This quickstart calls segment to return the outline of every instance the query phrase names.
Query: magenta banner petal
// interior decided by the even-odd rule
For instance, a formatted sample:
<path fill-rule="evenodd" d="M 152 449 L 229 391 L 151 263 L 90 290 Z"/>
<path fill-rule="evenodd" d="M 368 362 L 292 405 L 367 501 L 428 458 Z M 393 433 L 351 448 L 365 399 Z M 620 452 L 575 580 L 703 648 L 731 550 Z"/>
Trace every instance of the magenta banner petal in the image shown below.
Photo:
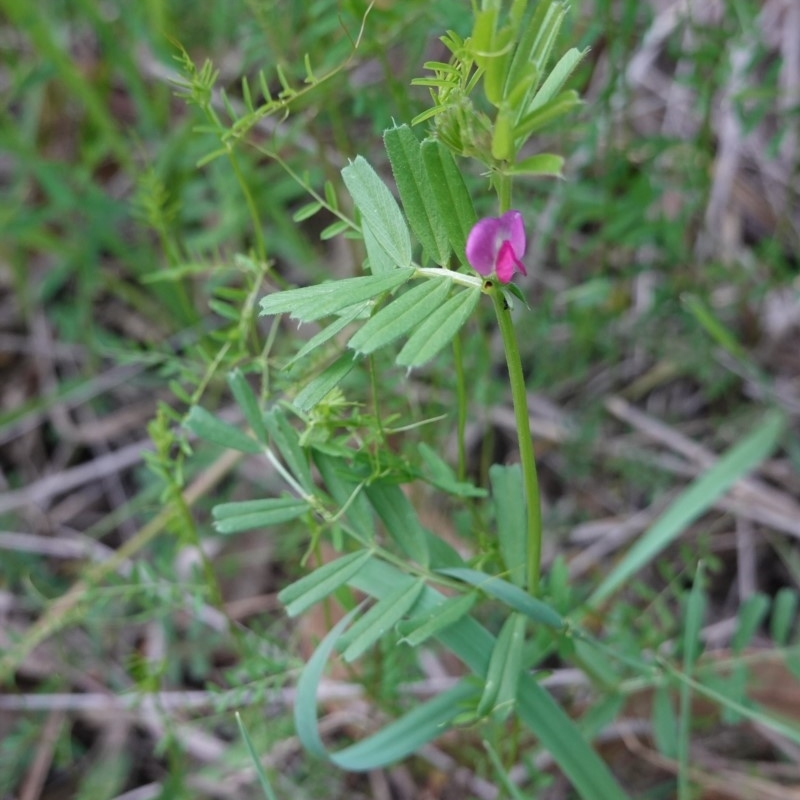
<path fill-rule="evenodd" d="M 473 227 L 467 239 L 466 252 L 469 263 L 480 275 L 489 276 L 494 273 L 500 282 L 508 284 L 517 270 L 524 275 L 528 274 L 520 259 L 524 253 L 526 245 L 526 239 L 522 214 L 518 211 L 511 210 L 499 217 L 489 217 L 479 220 Z"/>
<path fill-rule="evenodd" d="M 488 276 L 494 271 L 497 250 L 495 244 L 501 226 L 499 218 L 483 218 L 474 225 L 468 236 L 466 244 L 466 255 L 471 266 L 481 275 Z"/>
<path fill-rule="evenodd" d="M 518 260 L 524 255 L 526 244 L 526 239 L 522 214 L 518 211 L 512 210 L 500 217 L 501 225 L 504 232 L 504 238 L 509 241 Z"/>

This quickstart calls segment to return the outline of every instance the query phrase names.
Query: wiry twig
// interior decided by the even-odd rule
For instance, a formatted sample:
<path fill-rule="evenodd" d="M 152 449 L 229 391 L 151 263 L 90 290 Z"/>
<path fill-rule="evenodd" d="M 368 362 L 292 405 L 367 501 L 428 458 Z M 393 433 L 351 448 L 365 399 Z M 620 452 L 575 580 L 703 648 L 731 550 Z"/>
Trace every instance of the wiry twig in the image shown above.
<path fill-rule="evenodd" d="M 148 438 L 126 446 L 88 462 L 45 477 L 24 488 L 7 492 L 0 497 L 0 514 L 30 505 L 37 506 L 44 505 L 54 497 L 73 490 L 87 483 L 96 481 L 113 472 L 118 472 L 140 462 L 145 451 L 152 450 L 153 444 Z"/>
<path fill-rule="evenodd" d="M 51 766 L 59 734 L 65 715 L 63 711 L 52 709 L 49 714 L 40 734 L 34 758 L 20 787 L 18 795 L 19 800 L 36 800 L 40 797 Z"/>

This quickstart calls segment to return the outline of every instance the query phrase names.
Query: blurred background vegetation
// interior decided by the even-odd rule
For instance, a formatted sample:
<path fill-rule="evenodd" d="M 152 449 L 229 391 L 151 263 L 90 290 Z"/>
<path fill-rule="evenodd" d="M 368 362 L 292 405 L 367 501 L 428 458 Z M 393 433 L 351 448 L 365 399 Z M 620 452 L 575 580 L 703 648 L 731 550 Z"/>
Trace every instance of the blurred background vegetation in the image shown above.
<path fill-rule="evenodd" d="M 356 274 L 363 256 L 354 242 L 320 234 L 333 219 L 293 219 L 309 198 L 297 179 L 339 193 L 338 169 L 359 153 L 389 176 L 379 135 L 394 121 L 407 122 L 427 107 L 426 89 L 409 86 L 426 60 L 444 57 L 438 38 L 448 28 L 467 36 L 471 19 L 457 0 L 375 2 L 252 0 L 139 0 L 0 0 L 0 60 L 0 631 L 0 798 L 258 797 L 260 791 L 232 715 L 240 709 L 283 797 L 495 797 L 484 753 L 468 738 L 404 767 L 365 776 L 338 774 L 306 760 L 293 737 L 288 688 L 325 620 L 288 624 L 274 595 L 298 570 L 305 532 L 293 529 L 223 540 L 211 530 L 208 510 L 215 501 L 260 496 L 271 488 L 256 466 L 190 443 L 179 423 L 191 402 L 232 415 L 224 374 L 234 366 L 259 375 L 311 334 L 257 319 L 255 304 L 268 287 Z M 798 587 L 800 358 L 800 4 L 787 0 L 573 0 L 564 44 L 592 48 L 573 81 L 586 104 L 541 147 L 567 156 L 566 181 L 519 182 L 515 202 L 529 223 L 527 295 L 533 311 L 519 319 L 546 504 L 548 561 L 565 556 L 577 592 L 617 549 L 643 530 L 675 489 L 702 471 L 772 406 L 793 421 L 779 455 L 763 465 L 755 490 L 719 502 L 612 612 L 639 648 L 674 636 L 680 610 L 664 587 L 685 582 L 685 566 L 702 554 L 712 573 L 708 645 L 728 646 L 729 623 L 751 597 L 769 604 Z M 757 775 L 760 787 L 743 796 L 714 786 L 703 797 L 782 797 L 784 782 L 800 783 L 797 747 L 710 723 L 697 757 L 705 768 Z M 488 318 L 468 349 L 476 412 L 469 431 L 475 475 L 493 460 L 513 459 L 514 425 Z M 366 674 L 341 676 L 359 699 L 333 701 L 323 724 L 344 741 L 368 724 L 366 698 L 390 706 L 407 665 L 389 645 Z M 673 797 L 671 767 L 617 740 L 605 754 L 628 788 L 643 797 Z M 395 373 L 400 415 L 411 397 L 423 416 L 446 412 L 452 378 L 444 361 L 437 371 L 409 379 Z M 225 128 L 246 106 L 241 77 L 257 87 L 261 70 L 272 93 L 291 99 L 287 113 L 267 116 L 232 137 Z M 793 678 L 767 659 L 763 668 L 764 704 L 798 720 L 800 696 Z M 639 608 L 663 605 L 663 629 L 637 627 Z M 431 507 L 429 525 L 457 538 L 458 524 Z M 543 780 L 538 798 L 570 797 L 556 779 Z M 272 375 L 277 393 L 292 386 L 292 370 Z M 484 177 L 469 175 L 478 205 L 486 195 Z M 447 450 L 434 425 L 417 436 Z M 219 73 L 213 86 L 199 74 L 208 58 Z M 628 717 L 650 724 L 651 708 L 631 708 Z"/>

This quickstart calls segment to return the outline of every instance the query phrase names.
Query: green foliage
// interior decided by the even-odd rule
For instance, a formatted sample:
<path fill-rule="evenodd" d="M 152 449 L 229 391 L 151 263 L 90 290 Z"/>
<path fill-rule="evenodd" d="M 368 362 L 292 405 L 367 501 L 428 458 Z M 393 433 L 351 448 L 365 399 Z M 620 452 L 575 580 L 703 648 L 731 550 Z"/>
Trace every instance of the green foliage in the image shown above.
<path fill-rule="evenodd" d="M 444 629 L 456 623 L 470 612 L 478 598 L 477 593 L 466 593 L 443 600 L 424 614 L 410 617 L 398 624 L 397 628 L 402 637 L 399 641 L 415 647 L 421 644 Z"/>
<path fill-rule="evenodd" d="M 276 796 L 261 763 L 254 745 L 250 737 L 239 713 L 237 711 L 236 718 L 237 722 L 242 737 L 245 741 L 250 757 L 255 767 L 264 796 L 269 800 L 277 800 Z"/>
<path fill-rule="evenodd" d="M 336 795 L 331 770 L 272 770 L 289 722 L 278 689 L 294 682 L 296 732 L 308 752 L 347 770 L 372 770 L 411 755 L 448 730 L 458 759 L 482 766 L 509 797 L 529 796 L 541 783 L 515 784 L 521 753 L 552 758 L 578 796 L 619 800 L 627 794 L 592 744 L 622 715 L 629 698 L 649 705 L 653 742 L 678 768 L 675 796 L 691 798 L 698 769 L 689 759 L 697 731 L 750 721 L 796 744 L 798 728 L 753 700 L 762 664 L 798 669 L 796 558 L 759 529 L 757 555 L 773 545 L 783 560 L 738 607 L 724 651 L 710 646 L 703 626 L 729 612 L 727 518 L 713 509 L 782 446 L 789 457 L 771 467 L 758 492 L 788 486 L 798 446 L 779 369 L 758 362 L 771 347 L 760 303 L 786 289 L 796 267 L 796 232 L 787 216 L 764 237 L 750 219 L 736 251 L 706 249 L 700 236 L 723 143 L 714 127 L 720 97 L 730 99 L 732 119 L 773 155 L 782 150 L 796 112 L 779 97 L 780 61 L 759 36 L 759 5 L 743 0 L 717 25 L 678 15 L 656 58 L 699 116 L 692 136 L 679 134 L 667 108 L 643 135 L 631 61 L 652 21 L 648 4 L 602 0 L 570 9 L 560 0 L 464 3 L 210 3 L 201 13 L 181 1 L 122 5 L 111 14 L 92 0 L 41 8 L 0 0 L 12 26 L 1 134 L 12 188 L 1 209 L 10 321 L 1 369 L 29 348 L 37 360 L 7 379 L 0 425 L 4 485 L 2 578 L 15 603 L 0 679 L 23 678 L 1 697 L 72 692 L 76 675 L 91 674 L 108 691 L 159 703 L 163 692 L 204 684 L 210 710 L 179 723 L 204 728 L 225 748 L 197 783 L 176 720 L 160 707 L 165 796 L 195 796 L 226 770 L 252 764 L 264 797 Z M 92 504 L 95 494 L 113 498 L 111 475 L 56 502 L 47 479 L 115 448 L 82 435 L 109 412 L 135 412 L 140 398 L 154 399 L 145 469 L 123 475 L 119 507 Z M 470 272 L 464 245 L 477 217 L 513 206 L 526 212 L 530 283 L 503 289 Z M 316 698 L 328 662 L 339 657 L 381 715 L 381 727 L 350 745 L 321 735 Z M 138 771 L 124 750 L 100 760 L 63 724 L 51 773 L 81 764 L 75 795 L 124 794 Z M 643 406 L 679 437 L 703 438 L 718 460 L 657 451 L 615 428 L 597 402 L 613 392 Z M 540 585 L 529 579 L 531 486 L 507 439 L 530 442 L 532 430 L 544 469 L 546 562 Z M 579 523 L 657 504 L 668 488 L 675 495 L 654 521 L 619 551 L 568 538 Z M 32 715 L 10 721 L 0 757 L 0 794 L 17 792 L 45 730 Z M 493 298 L 529 378 L 511 434 L 498 339 L 484 294 Z M 405 685 L 420 673 L 421 647 L 454 656 L 469 672 L 452 687 L 421 701 Z M 236 618 L 237 578 L 261 558 L 267 566 L 251 591 L 277 595 L 286 613 Z M 437 30 L 449 59 L 426 63 L 430 108 L 406 88 Z M 25 656 L 66 629 L 55 652 L 65 668 L 41 679 Z M 572 691 L 549 693 L 544 666 L 582 675 L 579 706 Z M 13 532 L 42 519 L 41 552 L 17 552 Z M 317 606 L 328 628 L 309 634 L 294 621 Z M 100 565 L 50 552 L 80 542 Z M 797 198 L 787 195 L 755 219 L 762 226 Z M 529 177 L 563 175 L 572 179 L 536 189 Z M 747 45 L 746 74 L 735 73 L 732 54 Z M 305 665 L 290 651 L 297 637 L 312 654 Z M 88 510 L 77 525 L 62 515 L 84 503 Z M 571 578 L 584 547 L 595 562 Z M 471 759 L 473 731 L 489 756 Z M 235 710 L 243 747 L 229 744 Z M 105 371 L 126 370 L 109 393 Z M 238 53 L 235 78 L 220 53 Z"/>
<path fill-rule="evenodd" d="M 409 613 L 418 600 L 425 586 L 424 581 L 418 581 L 407 586 L 402 586 L 395 591 L 383 597 L 354 623 L 340 641 L 340 645 L 344 648 L 343 657 L 345 661 L 352 662 L 360 657 L 389 631 L 394 629 L 397 623 Z"/>
<path fill-rule="evenodd" d="M 491 713 L 502 720 L 506 719 L 512 711 L 517 701 L 520 674 L 523 662 L 523 650 L 525 642 L 525 616 L 516 612 L 507 617 L 498 635 L 492 651 L 491 658 L 486 675 L 483 691 L 475 713 L 479 718 Z"/>
<path fill-rule="evenodd" d="M 426 281 L 409 290 L 374 314 L 367 322 L 348 342 L 348 346 L 363 354 L 369 354 L 393 342 L 397 339 L 420 327 L 434 311 L 441 307 L 451 288 L 448 281 Z"/>
<path fill-rule="evenodd" d="M 449 214 L 443 213 L 444 209 L 438 203 L 437 195 L 431 193 L 428 187 L 431 177 L 428 173 L 422 154 L 422 145 L 406 125 L 387 130 L 384 135 L 384 143 L 391 165 L 397 187 L 412 230 L 430 259 L 439 266 L 447 266 L 450 255 L 447 227 L 444 221 Z"/>
<path fill-rule="evenodd" d="M 462 265 L 467 265 L 465 246 L 468 234 L 477 219 L 471 198 L 467 190 L 464 179 L 451 154 L 439 140 L 427 139 L 421 145 L 421 151 L 428 183 L 428 189 L 433 195 L 438 215 L 446 231 L 451 249 Z"/>
<path fill-rule="evenodd" d="M 279 598 L 287 607 L 287 612 L 291 616 L 299 614 L 329 595 L 344 584 L 370 560 L 372 554 L 368 551 L 360 551 L 351 553 L 327 564 L 283 590 Z"/>
<path fill-rule="evenodd" d="M 429 566 L 429 552 L 428 533 L 423 527 L 412 505 L 399 486 L 385 481 L 375 481 L 365 488 L 367 497 L 392 538 L 407 556 L 420 565 L 425 567 Z"/>
<path fill-rule="evenodd" d="M 342 178 L 362 217 L 362 226 L 369 230 L 371 238 L 365 240 L 373 274 L 387 271 L 386 267 L 379 269 L 378 264 L 385 264 L 389 269 L 410 267 L 411 262 L 411 244 L 408 229 L 401 213 L 389 190 L 374 170 L 363 157 L 359 156 L 349 165 L 342 170 Z M 370 244 L 373 240 L 377 245 L 381 253 L 372 252 L 370 257 Z"/>
<path fill-rule="evenodd" d="M 524 496 L 521 470 L 517 465 L 505 467 L 500 465 L 493 465 L 490 470 L 497 535 L 500 554 L 513 584 L 524 588 L 526 577 L 524 567 L 527 561 L 525 534 L 526 515 L 524 506 L 520 499 Z"/>
<path fill-rule="evenodd" d="M 272 498 L 218 505 L 213 508 L 214 528 L 220 533 L 227 534 L 277 525 L 297 518 L 310 509 L 305 501 L 289 497 L 282 498 Z"/>
<path fill-rule="evenodd" d="M 471 316 L 479 300 L 480 294 L 474 287 L 459 291 L 428 316 L 411 334 L 397 357 L 397 363 L 410 369 L 421 366 L 430 360 L 446 345 L 451 341 Z"/>
<path fill-rule="evenodd" d="M 424 66 L 435 74 L 433 78 L 417 79 L 415 84 L 430 86 L 434 107 L 415 118 L 416 123 L 434 116 L 437 137 L 456 153 L 476 157 L 498 174 L 559 175 L 563 159 L 549 154 L 526 158 L 518 163 L 518 155 L 532 134 L 567 114 L 579 104 L 578 92 L 562 88 L 585 54 L 574 48 L 566 51 L 548 73 L 551 56 L 567 11 L 567 5 L 559 0 L 543 0 L 537 4 L 513 3 L 507 12 L 500 3 L 485 4 L 475 16 L 471 37 L 465 40 L 451 31 L 441 40 L 451 54 L 450 63 L 428 62 Z M 485 100 L 494 108 L 492 112 L 479 111 L 477 102 L 470 97 L 479 85 L 483 87 Z"/>
<path fill-rule="evenodd" d="M 308 322 L 343 311 L 348 311 L 352 306 L 377 297 L 386 292 L 394 289 L 411 278 L 413 272 L 409 269 L 398 269 L 382 275 L 361 277 L 329 282 L 310 287 L 282 292 L 263 298 L 261 308 L 263 314 L 290 313 L 292 317 L 304 322 Z"/>
<path fill-rule="evenodd" d="M 591 596 L 590 603 L 598 603 L 618 588 L 627 579 L 658 553 L 694 519 L 734 482 L 765 458 L 776 446 L 784 428 L 784 420 L 779 414 L 773 413 L 752 432 L 733 447 L 710 469 L 687 489 L 667 510 L 657 523 L 631 548 L 626 557 L 604 580 Z"/>

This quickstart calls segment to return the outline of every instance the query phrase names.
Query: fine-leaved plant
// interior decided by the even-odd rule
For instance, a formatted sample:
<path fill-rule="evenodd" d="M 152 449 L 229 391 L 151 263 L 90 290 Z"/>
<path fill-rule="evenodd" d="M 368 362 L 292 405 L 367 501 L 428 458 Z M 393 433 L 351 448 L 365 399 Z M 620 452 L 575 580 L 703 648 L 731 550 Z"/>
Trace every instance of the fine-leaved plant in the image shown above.
<path fill-rule="evenodd" d="M 256 151 L 279 165 L 311 198 L 294 213 L 298 225 L 324 213 L 323 241 L 339 236 L 360 244 L 363 260 L 350 275 L 290 289 L 274 272 L 266 243 L 257 233 L 251 263 L 257 276 L 241 313 L 250 321 L 258 291 L 272 287 L 257 303 L 262 316 L 274 319 L 271 336 L 290 325 L 315 326 L 313 336 L 293 352 L 284 346 L 229 372 L 228 385 L 245 427 L 203 410 L 200 380 L 184 428 L 200 439 L 261 459 L 280 479 L 284 491 L 263 498 L 217 504 L 211 513 L 219 535 L 294 524 L 308 533 L 302 574 L 278 595 L 290 618 L 325 604 L 330 625 L 298 677 L 294 715 L 297 732 L 308 752 L 348 770 L 370 770 L 407 757 L 448 730 L 461 727 L 479 730 L 498 782 L 517 792 L 505 770 L 530 741 L 549 754 L 582 798 L 619 800 L 628 796 L 591 744 L 633 693 L 654 690 L 652 733 L 660 751 L 680 764 L 680 797 L 690 797 L 691 700 L 698 695 L 715 702 L 725 715 L 756 720 L 797 741 L 798 732 L 745 699 L 742 663 L 703 662 L 701 640 L 705 593 L 702 561 L 673 601 L 652 604 L 674 636 L 670 644 L 642 652 L 643 636 L 619 636 L 609 643 L 596 633 L 598 615 L 632 621 L 638 613 L 614 598 L 723 493 L 774 450 L 785 424 L 780 413 L 768 415 L 669 505 L 660 517 L 590 591 L 577 595 L 559 561 L 542 574 L 543 519 L 515 315 L 535 313 L 512 278 L 526 271 L 526 216 L 515 208 L 515 191 L 532 177 L 561 177 L 563 157 L 535 151 L 531 139 L 575 109 L 581 101 L 568 82 L 585 53 L 574 47 L 561 51 L 560 33 L 568 8 L 561 0 L 474 3 L 469 36 L 450 31 L 441 38 L 449 60 L 426 62 L 427 75 L 414 82 L 430 89 L 431 107 L 408 123 L 387 128 L 382 139 L 396 191 L 368 159 L 358 154 L 341 169 L 339 182 L 298 173 L 270 143 L 256 142 Z M 326 666 L 335 655 L 352 666 L 389 651 L 416 652 L 435 643 L 454 654 L 466 671 L 451 687 L 422 702 L 395 702 L 393 722 L 342 749 L 332 750 L 318 731 L 317 694 Z M 465 352 L 472 337 L 480 337 L 483 306 L 491 306 L 504 355 L 516 429 L 520 464 L 494 464 L 478 478 L 469 470 L 465 432 L 470 414 L 477 414 Z M 242 83 L 243 112 L 223 97 L 229 121 L 223 123 L 208 100 L 216 77 L 210 64 L 197 71 L 184 53 L 185 95 L 201 107 L 219 144 L 202 163 L 225 156 L 241 185 L 256 231 L 263 226 L 237 160 L 236 147 L 267 114 L 289 114 L 293 103 L 339 70 L 318 76 L 306 59 L 306 89 L 294 88 L 280 71 L 277 95 L 259 75 L 260 106 L 249 82 Z M 399 386 L 450 358 L 456 382 L 441 404 L 447 413 L 431 420 L 396 403 Z M 539 669 L 551 657 L 582 670 L 598 692 L 576 719 L 542 686 Z M 426 522 L 419 501 L 434 496 L 462 521 L 463 549 Z M 452 425 L 457 453 L 454 463 L 411 435 L 417 426 Z M 736 644 L 740 652 L 769 612 L 769 601 L 758 594 L 740 611 Z M 772 629 L 779 647 L 788 647 L 795 595 L 785 594 L 774 603 Z M 219 314 L 235 322 L 239 308 L 220 297 Z M 495 214 L 481 217 L 475 209 L 490 207 L 479 186 L 495 195 Z M 259 772 L 266 797 L 274 796 L 265 772 Z M 240 718 L 241 733 L 257 759 L 251 738 Z"/>

